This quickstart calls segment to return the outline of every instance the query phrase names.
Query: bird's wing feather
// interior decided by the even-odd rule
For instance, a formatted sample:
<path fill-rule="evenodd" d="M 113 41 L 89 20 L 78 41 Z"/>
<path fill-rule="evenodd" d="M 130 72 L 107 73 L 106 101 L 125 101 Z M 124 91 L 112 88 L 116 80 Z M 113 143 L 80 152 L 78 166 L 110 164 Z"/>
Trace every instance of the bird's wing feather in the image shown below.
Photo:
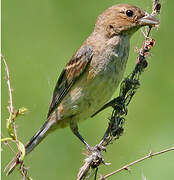
<path fill-rule="evenodd" d="M 89 46 L 85 45 L 81 47 L 70 60 L 67 64 L 65 68 L 60 75 L 53 93 L 52 101 L 51 102 L 47 117 L 49 117 L 51 113 L 55 110 L 67 93 L 74 83 L 80 76 L 84 71 L 91 60 L 93 55 L 92 48 Z"/>

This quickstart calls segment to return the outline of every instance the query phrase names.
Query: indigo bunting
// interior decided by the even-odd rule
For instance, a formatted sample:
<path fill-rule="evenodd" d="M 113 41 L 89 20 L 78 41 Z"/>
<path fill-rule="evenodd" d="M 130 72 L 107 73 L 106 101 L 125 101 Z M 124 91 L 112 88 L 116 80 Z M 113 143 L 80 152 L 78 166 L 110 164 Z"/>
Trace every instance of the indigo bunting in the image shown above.
<path fill-rule="evenodd" d="M 68 62 L 58 79 L 56 86 L 54 90 L 52 99 L 45 124 L 40 129 L 30 140 L 25 147 L 27 155 L 30 152 L 51 132 L 57 129 L 69 126 L 74 134 L 84 143 L 90 151 L 90 147 L 82 137 L 78 131 L 78 122 L 87 119 L 103 106 L 104 104 L 108 102 L 118 86 L 123 76 L 128 58 L 129 53 L 130 39 L 133 34 L 140 28 L 144 26 L 154 26 L 159 24 L 159 21 L 151 15 L 139 8 L 128 4 L 118 4 L 120 5 L 115 5 L 107 9 L 97 18 L 94 30 Z M 18 153 L 11 163 L 7 175 L 11 173 L 16 166 L 16 165 L 20 163 L 20 153 Z"/>

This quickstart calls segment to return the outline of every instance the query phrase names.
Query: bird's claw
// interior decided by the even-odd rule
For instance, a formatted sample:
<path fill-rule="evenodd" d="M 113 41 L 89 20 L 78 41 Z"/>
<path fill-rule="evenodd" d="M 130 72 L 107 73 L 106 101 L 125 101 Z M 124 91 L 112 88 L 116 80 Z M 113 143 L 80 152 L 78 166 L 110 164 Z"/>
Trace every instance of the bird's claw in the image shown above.
<path fill-rule="evenodd" d="M 94 146 L 87 146 L 87 148 L 88 152 L 92 153 L 98 151 L 99 151 L 97 147 L 96 146 L 92 147 Z"/>
<path fill-rule="evenodd" d="M 101 151 L 99 152 L 104 151 L 106 152 L 106 147 L 103 146 L 99 144 L 93 147 L 91 146 L 87 146 L 87 150 L 91 153 L 98 151 Z"/>
<path fill-rule="evenodd" d="M 99 144 L 97 145 L 96 146 L 99 151 L 105 151 L 106 153 L 106 147 L 102 145 Z"/>
<path fill-rule="evenodd" d="M 97 167 L 102 163 L 104 163 L 104 161 L 101 151 L 106 149 L 104 148 L 106 147 L 104 147 L 100 145 L 97 145 L 93 147 L 89 146 L 87 148 L 89 154 L 87 156 L 86 161 L 90 162 L 92 168 L 96 168 Z"/>

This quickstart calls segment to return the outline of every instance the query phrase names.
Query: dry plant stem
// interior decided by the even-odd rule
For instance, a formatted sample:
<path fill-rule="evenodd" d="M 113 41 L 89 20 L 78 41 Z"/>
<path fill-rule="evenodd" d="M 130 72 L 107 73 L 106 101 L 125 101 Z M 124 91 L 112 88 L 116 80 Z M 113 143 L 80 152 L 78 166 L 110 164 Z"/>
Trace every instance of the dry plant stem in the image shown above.
<path fill-rule="evenodd" d="M 3 60 L 5 66 L 6 76 L 8 90 L 9 98 L 9 104 L 8 109 L 10 116 L 9 114 L 8 124 L 10 120 L 10 122 L 13 130 L 13 134 L 12 136 L 10 132 L 9 134 L 10 136 L 11 137 L 6 139 L 9 139 L 16 143 L 18 150 L 18 152 L 20 152 L 24 154 L 25 157 L 24 151 L 25 150 L 21 151 L 22 148 L 20 148 L 25 146 L 18 140 L 17 131 L 16 125 L 14 120 L 18 115 L 22 114 L 27 110 L 23 108 L 18 109 L 20 110 L 15 111 L 13 104 L 13 102 L 12 89 L 10 81 L 10 75 L 7 63 L 5 58 L 2 54 L 1 56 L 2 61 Z M 24 179 L 29 178 L 26 175 L 27 174 L 27 170 L 24 166 L 24 164 L 22 164 L 21 168 L 20 166 L 20 171 Z M 7 141 L 4 141 L 4 144 L 8 146 L 11 150 L 12 152 L 16 154 L 14 150 L 12 148 Z M 4 170 L 5 171 L 7 167 L 11 164 L 9 163 Z M 8 131 L 9 131 L 9 127 L 7 127 Z M 24 173 L 25 171 L 25 174 Z"/>
<path fill-rule="evenodd" d="M 128 170 L 129 167 L 134 165 L 140 162 L 153 157 L 154 156 L 156 156 L 167 152 L 172 151 L 174 150 L 174 145 L 173 147 L 166 149 L 163 150 L 158 152 L 153 153 L 151 152 L 147 155 L 143 157 L 128 164 L 124 166 L 119 169 L 117 169 L 117 170 L 110 173 L 106 175 L 99 178 L 99 180 L 104 180 L 117 173 L 123 170 Z"/>
<path fill-rule="evenodd" d="M 84 177 L 85 177 L 89 170 L 91 165 L 91 162 L 85 162 L 83 166 L 81 167 L 77 177 L 77 180 L 82 180 L 83 178 Z"/>
<path fill-rule="evenodd" d="M 14 140 L 18 141 L 16 126 L 14 120 L 15 116 L 16 117 L 14 108 L 13 104 L 13 100 L 12 91 L 10 80 L 10 75 L 7 63 L 5 58 L 3 55 L 1 56 L 5 66 L 6 76 L 7 83 L 9 94 L 8 92 L 9 96 L 9 103 L 8 110 L 10 114 L 10 117 L 13 122 L 13 126 L 14 132 L 13 130 L 14 134 Z"/>
<path fill-rule="evenodd" d="M 5 66 L 5 68 L 7 79 L 7 83 L 9 94 L 9 106 L 8 107 L 9 113 L 13 114 L 14 112 L 13 99 L 12 94 L 12 90 L 10 82 L 10 76 L 8 66 L 7 64 L 4 56 L 1 56 Z"/>

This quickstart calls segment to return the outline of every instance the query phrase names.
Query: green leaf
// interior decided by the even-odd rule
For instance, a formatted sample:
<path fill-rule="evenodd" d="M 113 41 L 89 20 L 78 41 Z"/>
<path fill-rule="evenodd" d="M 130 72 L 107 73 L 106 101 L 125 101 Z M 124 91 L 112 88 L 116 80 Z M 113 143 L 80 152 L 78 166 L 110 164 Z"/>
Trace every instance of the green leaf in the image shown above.
<path fill-rule="evenodd" d="M 2 137 L 1 142 L 9 141 L 10 139 L 11 141 L 14 140 L 10 137 L 5 137 L 7 138 L 3 138 Z"/>
<path fill-rule="evenodd" d="M 24 107 L 23 107 L 19 109 L 18 112 L 19 115 L 24 115 L 24 113 L 28 111 L 28 109 Z"/>
<path fill-rule="evenodd" d="M 28 180 L 34 180 L 30 177 L 27 177 Z"/>

